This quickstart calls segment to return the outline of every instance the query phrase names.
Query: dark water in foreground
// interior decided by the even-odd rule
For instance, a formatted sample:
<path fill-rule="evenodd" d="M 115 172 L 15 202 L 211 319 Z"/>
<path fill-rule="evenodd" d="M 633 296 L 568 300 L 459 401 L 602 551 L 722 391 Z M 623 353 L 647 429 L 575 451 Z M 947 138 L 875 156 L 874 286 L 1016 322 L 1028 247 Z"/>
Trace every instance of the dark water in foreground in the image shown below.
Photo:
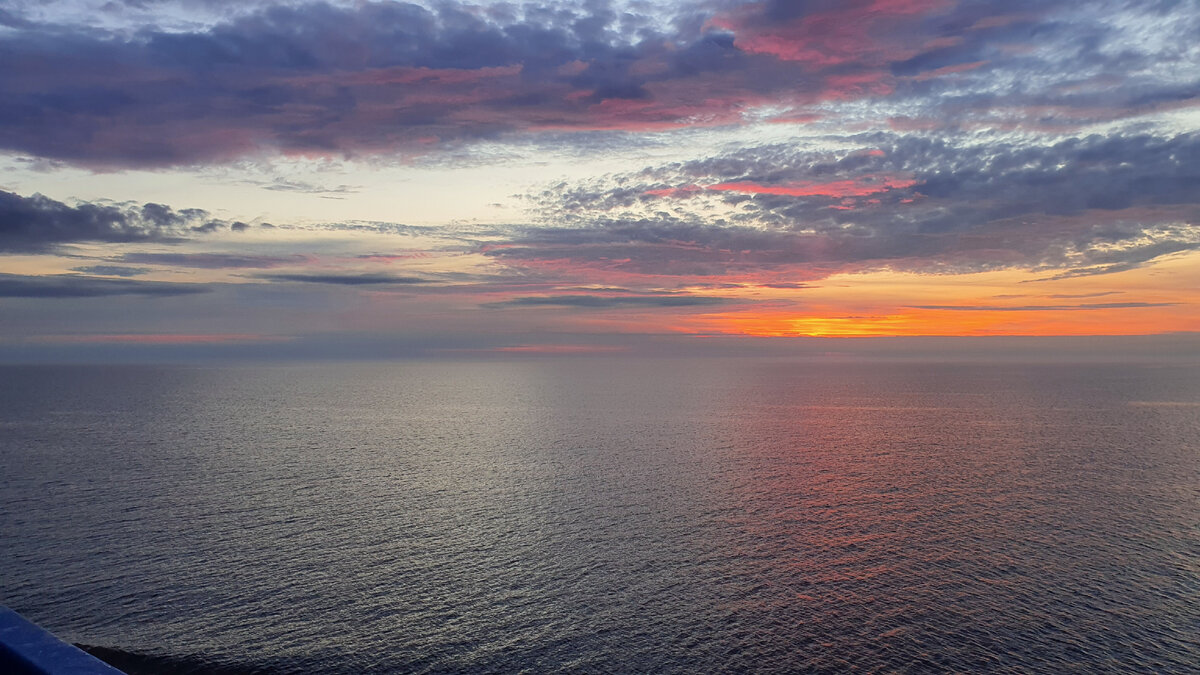
<path fill-rule="evenodd" d="M 885 671 L 1196 672 L 1200 660 L 1200 367 L 1032 366 L 688 360 L 633 362 L 603 360 L 205 369 L 181 367 L 0 367 L 0 600 L 70 641 L 102 647 L 118 663 L 154 672 L 323 673 L 469 671 L 703 672 L 720 671 Z"/>

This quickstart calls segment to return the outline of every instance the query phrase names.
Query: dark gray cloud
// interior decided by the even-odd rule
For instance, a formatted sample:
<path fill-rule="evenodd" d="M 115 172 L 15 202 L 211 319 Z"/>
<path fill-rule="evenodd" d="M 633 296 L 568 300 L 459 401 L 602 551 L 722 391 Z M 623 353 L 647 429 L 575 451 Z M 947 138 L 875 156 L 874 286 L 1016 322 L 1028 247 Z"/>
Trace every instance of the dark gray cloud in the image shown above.
<path fill-rule="evenodd" d="M 257 275 L 257 278 L 281 282 L 294 282 L 328 284 L 353 286 L 388 285 L 408 285 L 430 283 L 426 279 L 378 274 L 306 274 L 299 273 L 295 274 L 267 274 Z"/>
<path fill-rule="evenodd" d="M 199 209 L 176 210 L 164 205 L 152 203 L 136 206 L 83 203 L 73 206 L 37 194 L 27 197 L 0 190 L 0 252 L 45 252 L 63 244 L 78 242 L 107 242 L 120 243 L 158 241 L 176 241 L 194 233 L 206 233 L 228 228 L 228 224 L 223 221 L 211 219 L 208 213 Z"/>
<path fill-rule="evenodd" d="M 79 298 L 126 295 L 159 296 L 172 296 L 189 295 L 208 292 L 209 288 L 205 285 L 139 281 L 72 275 L 31 276 L 0 273 L 0 297 L 15 298 Z"/>
<path fill-rule="evenodd" d="M 662 308 L 708 306 L 735 303 L 740 301 L 730 298 L 699 296 L 645 295 L 623 296 L 573 294 L 571 295 L 538 296 L 526 296 L 499 302 L 484 304 L 490 308 L 552 306 L 594 309 L 602 309 L 628 307 Z"/>

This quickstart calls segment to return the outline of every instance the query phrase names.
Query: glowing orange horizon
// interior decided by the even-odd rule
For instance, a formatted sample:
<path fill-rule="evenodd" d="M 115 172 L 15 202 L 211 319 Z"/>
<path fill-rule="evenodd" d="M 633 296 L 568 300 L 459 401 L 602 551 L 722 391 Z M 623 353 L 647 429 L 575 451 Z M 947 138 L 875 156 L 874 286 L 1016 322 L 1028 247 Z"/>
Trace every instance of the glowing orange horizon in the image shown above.
<path fill-rule="evenodd" d="M 874 315 L 806 315 L 790 312 L 733 312 L 687 317 L 674 326 L 675 331 L 687 333 L 741 335 L 759 337 L 930 337 L 1029 336 L 1148 335 L 1181 332 L 1200 332 L 1200 319 L 1182 315 L 1175 307 L 1135 307 L 1065 312 L 1008 310 L 951 310 L 917 309 Z M 1063 317 L 1067 314 L 1091 314 L 1087 317 Z"/>
<path fill-rule="evenodd" d="M 1007 270 L 950 276 L 914 274 L 888 270 L 834 275 L 794 290 L 764 286 L 739 292 L 737 297 L 754 303 L 722 307 L 713 312 L 670 317 L 668 330 L 685 333 L 773 337 L 796 336 L 828 337 L 1127 336 L 1200 331 L 1200 255 L 1188 254 L 1118 274 L 1056 279 L 1031 271 Z"/>

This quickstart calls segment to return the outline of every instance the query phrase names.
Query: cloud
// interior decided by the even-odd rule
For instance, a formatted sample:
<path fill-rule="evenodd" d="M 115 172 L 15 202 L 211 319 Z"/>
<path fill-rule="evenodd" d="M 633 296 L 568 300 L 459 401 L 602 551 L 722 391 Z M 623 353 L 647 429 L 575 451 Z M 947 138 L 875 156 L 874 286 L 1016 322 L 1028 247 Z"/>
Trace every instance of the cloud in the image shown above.
<path fill-rule="evenodd" d="M 917 137 L 875 132 L 843 138 L 844 149 L 835 151 L 796 143 L 747 147 L 689 161 L 666 164 L 580 182 L 555 184 L 527 196 L 532 210 L 545 224 L 415 227 L 386 223 L 330 223 L 315 228 L 438 236 L 459 252 L 476 253 L 499 264 L 500 281 L 584 287 L 600 284 L 652 290 L 743 285 L 794 289 L 837 273 L 884 269 L 929 274 L 953 274 L 1008 269 L 1047 272 L 1046 280 L 1117 273 L 1200 248 L 1200 195 L 1194 190 L 1200 133 L 1168 135 L 1146 133 L 981 142 L 971 136 Z M 149 204 L 140 207 L 85 204 L 70 206 L 38 196 L 30 198 L 4 193 L 11 203 L 55 226 L 42 230 L 17 217 L 7 232 L 8 250 L 46 250 L 50 241 L 168 241 L 167 236 L 195 236 L 196 223 L 214 222 L 204 211 Z M 314 265 L 314 255 L 159 252 L 133 252 L 104 259 L 117 265 L 80 268 L 84 272 L 120 277 L 146 265 L 186 268 L 266 270 Z M 265 281 L 365 286 L 432 283 L 428 278 L 347 272 L 314 273 L 257 274 Z M 407 250 L 389 256 L 369 255 L 360 259 L 373 262 L 428 255 Z M 717 186 L 676 195 L 668 191 L 698 185 Z"/>
<path fill-rule="evenodd" d="M 913 44 L 912 35 L 923 33 L 921 23 L 931 15 L 943 15 L 953 4 L 944 0 L 848 0 L 841 2 L 818 1 L 797 3 L 786 0 L 774 0 L 758 5 L 744 5 L 717 20 L 736 35 L 735 45 L 748 53 L 768 54 L 784 61 L 801 63 L 810 66 L 850 66 L 858 68 L 909 59 L 919 52 L 919 42 Z"/>
<path fill-rule="evenodd" d="M 177 241 L 193 233 L 206 233 L 227 228 L 228 223 L 210 218 L 208 213 L 199 209 L 175 210 L 162 204 L 150 203 L 138 206 L 80 203 L 74 206 L 37 194 L 27 197 L 0 190 L 0 252 L 46 252 L 66 243 L 85 242 L 123 243 L 155 241 Z"/>
<path fill-rule="evenodd" d="M 257 275 L 257 278 L 281 282 L 298 282 L 354 286 L 371 285 L 405 285 L 429 283 L 429 280 L 413 277 L 403 277 L 379 274 L 331 274 L 267 274 Z"/>
<path fill-rule="evenodd" d="M 93 265 L 73 268 L 74 271 L 90 275 L 128 277 L 136 277 L 150 272 L 151 268 L 122 266 L 116 265 Z"/>
<path fill-rule="evenodd" d="M 244 269 L 271 268 L 309 263 L 314 259 L 310 256 L 297 254 L 289 255 L 249 255 L 218 253 L 135 253 L 122 254 L 118 259 L 123 262 L 141 264 L 148 264 L 201 269 Z"/>
<path fill-rule="evenodd" d="M 1067 294 L 1054 294 L 1047 296 L 1053 299 L 1078 299 L 1100 297 L 1121 294 L 1123 291 L 1104 291 L 1102 292 Z M 1015 297 L 1024 297 L 1022 296 L 1012 296 Z"/>
<path fill-rule="evenodd" d="M 1068 311 L 1085 311 L 1092 310 L 1160 307 L 1174 306 L 1178 303 L 1123 302 L 1125 303 L 1094 303 L 1075 305 L 1034 305 L 1014 306 L 992 305 L 967 306 L 951 305 L 914 305 L 909 307 L 916 309 L 962 311 L 1009 312 L 1038 311 L 1049 311 L 1053 312 Z"/>
<path fill-rule="evenodd" d="M 798 144 L 759 146 L 572 184 L 556 184 L 527 196 L 533 208 L 549 225 L 518 230 L 507 242 L 484 246 L 483 254 L 509 264 L 537 269 L 574 267 L 594 270 L 593 280 L 620 283 L 604 273 L 712 276 L 726 275 L 759 283 L 801 283 L 839 272 L 884 268 L 938 274 L 1014 269 L 1062 271 L 1055 278 L 1120 272 L 1148 264 L 1169 255 L 1200 249 L 1200 178 L 1194 158 L 1200 155 L 1200 133 L 1087 135 L 1046 141 L 979 140 L 950 134 L 938 139 L 876 133 L 845 139 L 859 146 L 840 151 L 810 149 Z M 713 191 L 697 185 L 735 186 L 736 190 Z M 762 278 L 773 270 L 791 278 Z"/>
<path fill-rule="evenodd" d="M 250 184 L 258 186 L 270 191 L 311 194 L 333 199 L 341 199 L 343 195 L 358 193 L 358 187 L 344 184 L 333 186 L 324 186 L 302 181 L 295 181 L 278 178 L 271 182 L 261 181 L 246 181 Z"/>
<path fill-rule="evenodd" d="M 483 246 L 482 254 L 507 264 L 536 270 L 572 273 L 607 272 L 614 274 L 614 279 L 588 279 L 595 282 L 620 281 L 629 275 L 700 277 L 729 274 L 739 270 L 754 271 L 789 263 L 818 262 L 813 241 L 793 233 L 738 226 L 713 225 L 700 222 L 686 222 L 668 218 L 626 220 L 599 218 L 588 226 L 528 228 L 515 232 L 507 243 Z"/>
<path fill-rule="evenodd" d="M 864 100 L 892 102 L 893 119 L 963 129 L 989 125 L 1064 129 L 1150 111 L 1200 104 L 1194 70 L 1196 55 L 1179 47 L 1200 25 L 1194 14 L 1165 2 L 1114 5 L 1109 12 L 1081 9 L 1071 2 L 954 3 L 947 0 L 871 0 L 780 2 L 691 3 L 650 8 L 603 2 L 472 6 L 449 1 L 426 7 L 392 2 L 251 6 L 218 23 L 165 30 L 150 24 L 122 33 L 9 18 L 0 46 L 6 64 L 26 64 L 0 70 L 0 147 L 46 159 L 103 167 L 152 167 L 214 162 L 261 154 L 420 156 L 485 139 L 601 130 L 642 131 L 739 124 L 768 108 L 787 120 L 815 120 L 806 107 Z M 267 188 L 322 192 L 318 186 L 280 183 Z M 1138 39 L 1150 31 L 1166 36 L 1161 40 Z M 335 198 L 343 186 L 323 191 Z"/>
<path fill-rule="evenodd" d="M 0 146 L 39 156 L 95 165 L 162 166 L 228 159 L 265 150 L 305 153 L 426 152 L 431 148 L 533 127 L 608 126 L 606 107 L 641 98 L 647 78 L 629 72 L 645 51 L 663 50 L 661 35 L 640 48 L 619 37 L 623 19 L 603 8 L 588 16 L 571 10 L 530 7 L 520 17 L 497 8 L 490 14 L 447 2 L 433 10 L 402 3 L 364 3 L 349 8 L 319 4 L 274 6 L 202 30 L 164 32 L 147 27 L 130 36 L 106 35 L 90 29 L 28 28 L 0 37 L 6 62 L 40 63 L 37 79 L 10 68 L 0 75 Z M 633 115 L 651 123 L 678 123 L 678 103 L 657 103 Z"/>
<path fill-rule="evenodd" d="M 135 334 L 97 334 L 41 336 L 37 341 L 55 343 L 110 344 L 167 345 L 181 345 L 272 342 L 284 342 L 290 339 L 286 337 L 256 334 L 206 333 L 202 334 L 158 333 L 139 333 Z"/>
<path fill-rule="evenodd" d="M 209 288 L 205 285 L 139 281 L 72 275 L 31 276 L 0 273 L 0 297 L 15 298 L 81 298 L 126 295 L 159 296 L 180 296 L 209 292 Z"/>
<path fill-rule="evenodd" d="M 748 182 L 721 183 L 709 186 L 708 190 L 737 192 L 755 195 L 760 194 L 799 197 L 828 197 L 835 198 L 860 197 L 882 193 L 890 190 L 912 187 L 916 181 L 905 178 L 862 176 L 856 178 L 822 183 L 806 182 L 777 185 L 764 185 Z"/>
<path fill-rule="evenodd" d="M 708 306 L 728 304 L 740 301 L 729 298 L 686 295 L 656 295 L 619 296 L 574 294 L 573 295 L 537 296 L 525 296 L 499 302 L 484 304 L 490 308 L 550 306 L 595 309 L 631 307 L 662 308 Z"/>

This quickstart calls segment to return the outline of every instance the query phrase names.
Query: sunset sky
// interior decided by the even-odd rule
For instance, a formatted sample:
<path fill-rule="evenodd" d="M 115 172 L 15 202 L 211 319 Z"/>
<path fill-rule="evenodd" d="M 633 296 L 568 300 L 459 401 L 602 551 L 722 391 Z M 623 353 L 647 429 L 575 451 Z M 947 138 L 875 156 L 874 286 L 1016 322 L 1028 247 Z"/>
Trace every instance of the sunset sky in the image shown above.
<path fill-rule="evenodd" d="M 216 355 L 315 358 L 521 354 L 646 353 L 855 342 L 806 338 L 917 336 L 1162 336 L 1188 341 L 1200 331 L 1200 0 L 836 0 L 661 2 L 258 2 L 223 0 L 8 0 L 0 10 L 0 360 Z"/>

